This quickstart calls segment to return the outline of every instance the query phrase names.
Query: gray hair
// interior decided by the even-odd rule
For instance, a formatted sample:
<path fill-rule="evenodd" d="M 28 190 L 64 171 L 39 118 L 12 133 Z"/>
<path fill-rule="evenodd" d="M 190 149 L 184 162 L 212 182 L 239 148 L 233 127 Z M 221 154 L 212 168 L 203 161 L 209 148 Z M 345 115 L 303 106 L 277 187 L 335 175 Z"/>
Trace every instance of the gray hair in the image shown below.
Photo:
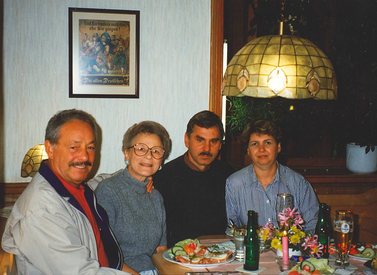
<path fill-rule="evenodd" d="M 157 135 L 160 139 L 165 152 L 162 160 L 166 160 L 170 154 L 171 150 L 172 144 L 171 140 L 167 131 L 162 125 L 156 122 L 152 121 L 142 121 L 141 123 L 135 124 L 129 128 L 126 132 L 123 137 L 122 150 L 123 152 L 134 144 L 131 144 L 133 140 L 137 135 L 141 133 L 148 134 L 153 134 Z"/>
<path fill-rule="evenodd" d="M 70 122 L 75 121 L 81 121 L 87 123 L 92 127 L 96 141 L 97 139 L 97 125 L 95 119 L 89 114 L 81 110 L 72 109 L 68 110 L 62 110 L 57 113 L 50 119 L 46 128 L 45 135 L 45 140 L 49 140 L 53 146 L 57 144 L 60 137 L 60 130 L 63 125 Z"/>

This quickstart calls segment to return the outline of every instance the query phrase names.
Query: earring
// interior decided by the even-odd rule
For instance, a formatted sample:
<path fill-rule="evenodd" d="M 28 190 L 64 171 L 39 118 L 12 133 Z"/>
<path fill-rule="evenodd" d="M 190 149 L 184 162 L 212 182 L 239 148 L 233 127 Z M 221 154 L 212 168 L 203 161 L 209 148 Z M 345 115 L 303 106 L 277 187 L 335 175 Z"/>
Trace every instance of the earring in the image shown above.
<path fill-rule="evenodd" d="M 158 170 L 162 170 L 162 165 L 160 165 L 158 169 Z"/>
<path fill-rule="evenodd" d="M 129 162 L 126 158 L 125 163 L 127 167 L 129 164 Z"/>

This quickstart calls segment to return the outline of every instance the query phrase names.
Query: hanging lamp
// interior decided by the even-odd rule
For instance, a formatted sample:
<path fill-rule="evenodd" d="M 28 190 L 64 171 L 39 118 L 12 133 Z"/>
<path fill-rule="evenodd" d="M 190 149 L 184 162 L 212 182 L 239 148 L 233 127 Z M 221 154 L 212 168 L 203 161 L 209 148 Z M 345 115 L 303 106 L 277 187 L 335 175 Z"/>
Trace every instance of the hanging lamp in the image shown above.
<path fill-rule="evenodd" d="M 312 98 L 322 100 L 330 100 L 337 99 L 337 82 L 335 72 L 331 62 L 324 52 L 313 43 L 306 39 L 291 35 L 283 35 L 283 20 L 280 24 L 280 35 L 267 35 L 252 40 L 243 47 L 236 53 L 227 66 L 223 79 L 222 88 L 222 95 L 227 96 L 236 96 L 240 97 L 245 96 L 260 98 L 282 97 L 292 99 L 303 99 Z"/>

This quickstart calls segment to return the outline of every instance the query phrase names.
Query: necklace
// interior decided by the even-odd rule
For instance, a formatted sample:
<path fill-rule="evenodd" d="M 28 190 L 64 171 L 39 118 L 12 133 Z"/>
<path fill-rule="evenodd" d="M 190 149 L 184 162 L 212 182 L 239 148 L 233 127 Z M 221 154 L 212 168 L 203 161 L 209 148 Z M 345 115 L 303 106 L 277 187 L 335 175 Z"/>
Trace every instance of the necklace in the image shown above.
<path fill-rule="evenodd" d="M 123 176 L 125 180 L 134 191 L 135 193 L 142 196 L 146 194 L 145 193 L 147 192 L 147 190 L 145 187 L 145 191 L 142 193 L 137 192 L 130 182 L 128 181 L 123 172 L 122 171 L 122 176 Z"/>

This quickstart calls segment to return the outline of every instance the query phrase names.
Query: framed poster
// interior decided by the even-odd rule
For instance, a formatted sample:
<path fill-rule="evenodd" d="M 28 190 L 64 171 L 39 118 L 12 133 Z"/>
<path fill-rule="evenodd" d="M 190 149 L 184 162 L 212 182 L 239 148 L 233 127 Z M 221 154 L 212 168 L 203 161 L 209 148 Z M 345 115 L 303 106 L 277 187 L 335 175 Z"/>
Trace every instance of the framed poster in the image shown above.
<path fill-rule="evenodd" d="M 69 8 L 69 97 L 94 98 L 139 98 L 139 11 L 113 10 L 78 8 Z"/>

